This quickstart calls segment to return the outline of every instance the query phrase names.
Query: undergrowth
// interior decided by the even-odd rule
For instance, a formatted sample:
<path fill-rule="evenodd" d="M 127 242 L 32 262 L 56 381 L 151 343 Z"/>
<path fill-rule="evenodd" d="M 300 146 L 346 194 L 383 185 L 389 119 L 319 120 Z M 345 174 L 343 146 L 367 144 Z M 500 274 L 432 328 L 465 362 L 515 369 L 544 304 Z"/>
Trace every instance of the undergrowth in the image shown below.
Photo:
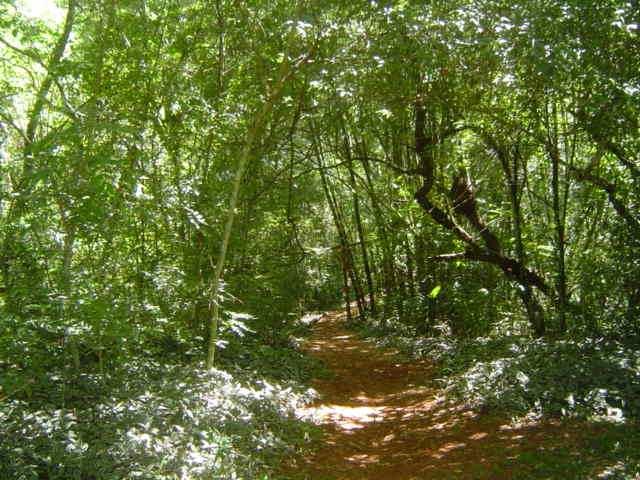
<path fill-rule="evenodd" d="M 434 380 L 444 388 L 449 397 L 476 409 L 506 413 L 516 421 L 529 421 L 549 417 L 601 422 L 607 426 L 601 438 L 595 438 L 583 461 L 610 465 L 593 478 L 632 479 L 640 475 L 640 436 L 636 427 L 640 419 L 640 346 L 614 338 L 548 339 L 533 339 L 527 335 L 498 333 L 476 338 L 455 338 L 444 330 L 440 336 L 424 337 L 412 326 L 396 320 L 379 321 L 374 319 L 358 326 L 361 335 L 374 339 L 381 346 L 394 348 L 409 359 L 431 359 L 436 367 Z"/>
<path fill-rule="evenodd" d="M 125 358 L 105 357 L 103 366 L 83 356 L 79 368 L 75 367 L 63 345 L 33 337 L 40 333 L 31 328 L 17 328 L 15 323 L 5 319 L 4 325 L 8 333 L 0 344 L 0 479 L 34 480 L 207 479 L 269 479 L 285 457 L 310 446 L 318 431 L 317 427 L 298 419 L 294 411 L 310 400 L 315 393 L 303 385 L 320 367 L 290 344 L 264 345 L 256 338 L 225 335 L 228 344 L 222 356 L 220 369 L 208 371 L 179 340 L 153 343 L 149 341 L 130 347 Z"/>
<path fill-rule="evenodd" d="M 456 340 L 453 336 L 423 337 L 410 326 L 371 321 L 361 330 L 364 335 L 375 337 L 380 345 L 395 347 L 408 357 L 432 359 L 436 364 L 440 382 L 453 394 L 474 407 L 505 410 L 517 414 L 536 412 L 547 415 L 605 419 L 617 422 L 640 419 L 640 348 L 636 345 L 627 345 L 618 340 L 599 338 L 560 340 L 533 339 L 523 335 L 498 335 Z"/>
<path fill-rule="evenodd" d="M 263 380 L 240 379 L 220 370 L 207 371 L 202 368 L 135 362 L 130 362 L 125 371 L 117 372 L 121 387 L 110 389 L 109 395 L 94 402 L 88 401 L 72 408 L 42 402 L 36 407 L 33 402 L 14 400 L 0 404 L 0 478 L 31 479 L 209 479 L 268 478 L 268 473 L 283 456 L 304 445 L 314 431 L 312 427 L 297 420 L 293 410 L 310 398 L 311 393 L 269 383 Z M 88 395 L 94 380 L 86 378 Z"/>

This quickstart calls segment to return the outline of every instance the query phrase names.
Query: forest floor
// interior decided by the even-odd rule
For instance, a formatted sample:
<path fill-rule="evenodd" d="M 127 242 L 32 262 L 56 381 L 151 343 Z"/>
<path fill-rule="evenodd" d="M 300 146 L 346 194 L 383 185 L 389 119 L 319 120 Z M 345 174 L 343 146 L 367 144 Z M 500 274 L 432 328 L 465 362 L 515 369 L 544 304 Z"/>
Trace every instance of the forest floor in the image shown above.
<path fill-rule="evenodd" d="M 300 414 L 311 416 L 319 421 L 324 434 L 322 442 L 318 449 L 301 459 L 292 459 L 284 478 L 318 480 L 384 480 L 435 479 L 608 478 L 606 461 L 588 458 L 594 443 L 607 437 L 607 425 L 554 420 L 534 421 L 516 421 L 503 414 L 476 412 L 446 397 L 445 392 L 434 383 L 434 367 L 423 361 L 406 361 L 393 350 L 383 349 L 346 328 L 344 314 L 333 312 L 325 315 L 315 325 L 304 347 L 309 353 L 322 361 L 331 372 L 330 377 L 314 381 L 314 388 L 319 392 L 319 399 Z"/>

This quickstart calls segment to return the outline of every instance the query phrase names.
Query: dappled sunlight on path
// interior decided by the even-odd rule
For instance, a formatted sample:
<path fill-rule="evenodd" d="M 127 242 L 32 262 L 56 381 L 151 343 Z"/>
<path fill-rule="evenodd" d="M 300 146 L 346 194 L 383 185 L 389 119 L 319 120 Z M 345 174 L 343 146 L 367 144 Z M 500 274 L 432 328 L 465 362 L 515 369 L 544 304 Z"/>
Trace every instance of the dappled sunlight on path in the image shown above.
<path fill-rule="evenodd" d="M 578 426 L 553 422 L 514 425 L 507 419 L 477 413 L 447 400 L 441 389 L 431 385 L 431 366 L 425 361 L 402 361 L 395 351 L 377 348 L 372 342 L 360 339 L 344 327 L 342 314 L 330 313 L 315 324 L 313 334 L 306 344 L 307 351 L 323 361 L 333 374 L 330 378 L 315 381 L 314 386 L 321 396 L 316 403 L 300 411 L 300 415 L 316 419 L 323 427 L 325 434 L 322 446 L 310 456 L 294 461 L 286 478 L 318 480 L 377 479 L 520 478 L 514 473 L 518 468 L 518 459 L 529 452 L 549 449 L 574 441 L 583 434 Z"/>

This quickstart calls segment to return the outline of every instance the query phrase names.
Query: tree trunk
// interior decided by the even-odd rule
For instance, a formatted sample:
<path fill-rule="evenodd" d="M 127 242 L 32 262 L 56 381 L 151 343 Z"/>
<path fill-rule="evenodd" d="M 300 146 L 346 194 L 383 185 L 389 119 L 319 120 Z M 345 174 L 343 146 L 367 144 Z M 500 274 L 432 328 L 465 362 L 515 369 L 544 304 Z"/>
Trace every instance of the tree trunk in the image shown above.
<path fill-rule="evenodd" d="M 12 252 L 16 238 L 16 231 L 14 227 L 24 214 L 30 195 L 35 184 L 35 159 L 38 155 L 37 146 L 37 137 L 42 121 L 42 114 L 45 107 L 50 90 L 58 74 L 57 70 L 61 61 L 70 39 L 77 7 L 76 0 L 69 0 L 63 29 L 52 51 L 46 67 L 45 77 L 36 93 L 34 103 L 29 111 L 26 129 L 23 135 L 24 141 L 22 156 L 23 160 L 22 171 L 13 189 L 13 198 L 8 208 L 5 223 L 6 233 L 2 242 L 2 250 L 0 254 L 0 267 L 7 292 L 11 292 L 11 273 Z M 8 304 L 14 303 L 9 300 Z"/>
<path fill-rule="evenodd" d="M 535 287 L 546 295 L 551 292 L 542 277 L 530 270 L 521 262 L 503 254 L 499 240 L 482 220 L 478 214 L 472 184 L 463 171 L 453 181 L 451 192 L 454 205 L 452 214 L 447 213 L 428 198 L 434 182 L 434 148 L 457 130 L 447 125 L 439 131 L 431 131 L 428 138 L 425 133 L 426 119 L 426 110 L 419 97 L 415 105 L 415 145 L 420 164 L 420 172 L 423 182 L 415 195 L 416 201 L 431 217 L 434 221 L 457 236 L 466 246 L 465 251 L 461 253 L 448 254 L 431 257 L 431 261 L 446 261 L 463 259 L 493 264 L 501 269 L 507 278 L 520 284 L 525 290 L 525 304 L 531 325 L 536 334 L 541 335 L 545 331 L 543 318 L 536 306 L 531 304 L 534 294 L 527 295 L 527 289 Z M 484 246 L 479 245 L 477 241 L 454 220 L 456 214 L 462 215 L 471 225 L 482 239 Z"/>
<path fill-rule="evenodd" d="M 356 227 L 360 244 L 363 263 L 369 294 L 369 309 L 372 315 L 376 315 L 375 294 L 375 290 L 370 265 L 366 240 L 360 212 L 360 202 L 357 190 L 356 178 L 353 163 L 353 159 L 351 153 L 351 147 L 345 130 L 344 135 L 344 148 L 347 159 L 347 166 L 350 176 L 350 182 L 354 205 L 354 212 Z"/>
<path fill-rule="evenodd" d="M 275 104 L 280 98 L 287 82 L 295 70 L 286 59 L 281 63 L 278 81 L 274 85 L 271 95 L 264 102 L 261 109 L 253 115 L 254 120 L 249 128 L 236 168 L 223 235 L 211 285 L 211 299 L 212 311 L 209 326 L 209 340 L 208 345 L 207 368 L 213 368 L 218 340 L 219 316 L 219 310 L 220 304 L 219 297 L 222 278 L 230 238 L 236 214 L 239 197 L 240 186 L 244 175 L 247 164 L 267 122 L 270 114 Z M 298 62 L 297 67 L 308 58 L 303 58 Z"/>
<path fill-rule="evenodd" d="M 558 308 L 559 331 L 563 334 L 566 330 L 566 317 L 567 295 L 565 257 L 565 226 L 564 215 L 561 208 L 559 169 L 560 159 L 557 144 L 552 144 L 548 146 L 552 164 L 552 194 L 553 212 L 555 231 L 557 274 L 556 287 L 558 298 L 557 304 Z"/>
<path fill-rule="evenodd" d="M 370 198 L 376 229 L 380 238 L 382 250 L 382 261 L 383 291 L 389 301 L 396 284 L 396 275 L 392 251 L 390 245 L 388 234 L 379 200 L 375 194 L 372 177 L 371 166 L 368 159 L 366 147 L 363 140 L 361 144 L 362 154 L 362 164 L 364 169 L 367 186 L 366 190 Z M 385 307 L 388 303 L 389 302 L 385 302 Z"/>

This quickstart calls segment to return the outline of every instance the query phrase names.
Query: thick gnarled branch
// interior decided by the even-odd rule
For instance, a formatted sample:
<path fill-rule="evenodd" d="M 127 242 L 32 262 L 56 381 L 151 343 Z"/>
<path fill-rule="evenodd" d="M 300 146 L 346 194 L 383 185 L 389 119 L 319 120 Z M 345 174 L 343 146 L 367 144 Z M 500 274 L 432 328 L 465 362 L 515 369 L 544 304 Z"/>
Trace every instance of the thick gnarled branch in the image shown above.
<path fill-rule="evenodd" d="M 468 261 L 476 261 L 488 263 L 498 266 L 505 274 L 509 278 L 516 281 L 522 285 L 527 285 L 534 286 L 546 295 L 550 295 L 550 290 L 544 279 L 534 272 L 528 269 L 516 260 L 509 257 L 491 252 L 483 251 L 479 249 L 471 247 L 463 252 L 459 252 L 439 255 L 427 258 L 428 262 L 446 262 L 467 260 Z"/>
<path fill-rule="evenodd" d="M 465 252 L 434 257 L 434 261 L 468 260 L 485 262 L 498 266 L 508 278 L 516 281 L 526 287 L 534 286 L 546 295 L 550 295 L 551 291 L 542 277 L 536 273 L 526 268 L 524 264 L 503 254 L 500 242 L 496 235 L 487 227 L 478 214 L 473 190 L 469 181 L 460 174 L 454 179 L 451 191 L 454 204 L 453 215 L 446 212 L 429 199 L 429 194 L 433 186 L 434 178 L 434 164 L 432 147 L 440 140 L 434 135 L 427 137 L 424 131 L 426 124 L 426 111 L 419 97 L 415 105 L 415 140 L 416 152 L 420 161 L 421 174 L 423 178 L 423 184 L 415 194 L 416 201 L 435 222 L 453 233 L 467 245 Z M 455 221 L 454 216 L 457 213 L 465 217 L 481 237 L 484 244 L 484 248 L 479 245 L 474 238 Z"/>

